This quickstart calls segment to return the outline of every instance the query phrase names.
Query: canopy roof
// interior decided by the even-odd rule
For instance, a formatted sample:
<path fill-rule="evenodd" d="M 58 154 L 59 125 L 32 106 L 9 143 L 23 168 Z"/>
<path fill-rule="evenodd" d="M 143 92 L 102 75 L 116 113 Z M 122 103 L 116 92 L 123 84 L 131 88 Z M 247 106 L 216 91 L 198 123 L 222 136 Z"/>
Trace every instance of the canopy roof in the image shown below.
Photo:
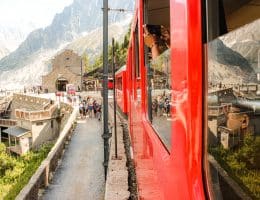
<path fill-rule="evenodd" d="M 30 130 L 19 127 L 15 126 L 17 127 L 11 127 L 4 130 L 3 131 L 3 132 L 15 137 L 20 137 L 28 133 Z"/>

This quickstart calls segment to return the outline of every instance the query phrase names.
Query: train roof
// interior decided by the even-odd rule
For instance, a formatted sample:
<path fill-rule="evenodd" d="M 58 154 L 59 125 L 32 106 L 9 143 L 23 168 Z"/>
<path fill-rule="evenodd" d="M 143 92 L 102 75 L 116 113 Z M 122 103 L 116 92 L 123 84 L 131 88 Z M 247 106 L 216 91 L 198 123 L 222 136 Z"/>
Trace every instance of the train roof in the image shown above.
<path fill-rule="evenodd" d="M 117 74 L 118 74 L 123 71 L 126 71 L 126 65 L 123 66 L 114 73 Z"/>

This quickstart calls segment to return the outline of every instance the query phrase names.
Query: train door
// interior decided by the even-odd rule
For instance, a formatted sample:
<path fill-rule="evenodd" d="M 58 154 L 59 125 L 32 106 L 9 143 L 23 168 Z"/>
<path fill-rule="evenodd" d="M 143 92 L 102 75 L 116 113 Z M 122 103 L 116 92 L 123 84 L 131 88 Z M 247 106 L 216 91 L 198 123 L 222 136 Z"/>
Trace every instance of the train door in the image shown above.
<path fill-rule="evenodd" d="M 204 55 L 205 59 L 204 72 L 204 108 L 205 112 L 204 143 L 205 141 L 204 164 L 206 186 L 209 199 L 260 199 L 260 117 L 260 91 L 260 28 L 260 0 L 244 0 L 214 1 L 206 0 L 204 6 L 205 12 L 207 13 L 204 23 Z"/>

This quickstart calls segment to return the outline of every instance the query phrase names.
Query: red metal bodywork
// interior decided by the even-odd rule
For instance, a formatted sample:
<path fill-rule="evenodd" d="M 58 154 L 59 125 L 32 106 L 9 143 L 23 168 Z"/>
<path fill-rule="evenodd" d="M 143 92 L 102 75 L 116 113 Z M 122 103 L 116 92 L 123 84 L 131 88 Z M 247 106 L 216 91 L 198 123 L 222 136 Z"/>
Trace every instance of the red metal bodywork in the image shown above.
<path fill-rule="evenodd" d="M 137 0 L 135 14 L 131 29 L 130 41 L 129 45 L 126 72 L 125 92 L 127 99 L 122 107 L 122 101 L 118 102 L 122 108 L 128 110 L 129 128 L 133 149 L 138 185 L 138 194 L 140 199 L 170 200 L 175 199 L 180 200 L 185 199 L 204 199 L 205 197 L 203 186 L 202 171 L 202 61 L 201 0 L 170 0 L 171 19 L 171 61 L 172 81 L 172 102 L 177 117 L 172 122 L 171 143 L 172 149 L 167 150 L 162 143 L 147 117 L 146 78 L 146 67 L 144 66 L 143 19 L 143 0 Z M 135 56 L 139 55 L 140 77 L 135 78 Z M 139 49 L 136 48 L 134 35 L 136 30 L 138 30 L 138 37 Z M 140 54 L 135 54 L 137 50 Z"/>
<path fill-rule="evenodd" d="M 123 113 L 127 114 L 127 92 L 126 87 L 127 89 L 126 69 L 122 69 L 124 70 L 121 70 L 115 74 L 116 83 L 115 88 L 116 86 L 116 94 L 117 104 L 120 108 Z"/>
<path fill-rule="evenodd" d="M 108 89 L 113 89 L 113 79 L 112 78 L 108 78 Z"/>

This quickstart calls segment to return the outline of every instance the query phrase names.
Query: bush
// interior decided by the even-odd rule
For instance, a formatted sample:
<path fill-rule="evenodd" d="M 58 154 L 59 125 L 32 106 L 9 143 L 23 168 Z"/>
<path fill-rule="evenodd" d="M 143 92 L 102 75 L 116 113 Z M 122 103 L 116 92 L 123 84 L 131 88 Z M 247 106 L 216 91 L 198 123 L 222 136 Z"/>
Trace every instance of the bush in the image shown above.
<path fill-rule="evenodd" d="M 244 191 L 249 191 L 250 195 L 254 198 L 260 199 L 260 173 L 259 168 L 260 162 L 259 164 L 260 150 L 260 137 L 255 138 L 249 134 L 244 136 L 244 140 L 242 144 L 239 149 L 233 150 L 229 150 L 225 149 L 221 146 L 216 147 L 212 148 L 209 148 L 209 151 L 226 171 L 228 172 L 230 176 L 242 186 L 246 190 Z"/>
<path fill-rule="evenodd" d="M 40 165 L 43 160 L 45 159 L 53 144 L 44 145 L 37 151 L 31 151 L 24 155 L 16 158 L 5 153 L 5 148 L 0 142 L 0 173 L 2 173 L 2 176 L 0 176 L 0 199 L 14 199 L 18 195 L 20 191 L 28 182 L 31 177 L 35 172 Z M 3 159 L 7 159 L 4 163 Z"/>

